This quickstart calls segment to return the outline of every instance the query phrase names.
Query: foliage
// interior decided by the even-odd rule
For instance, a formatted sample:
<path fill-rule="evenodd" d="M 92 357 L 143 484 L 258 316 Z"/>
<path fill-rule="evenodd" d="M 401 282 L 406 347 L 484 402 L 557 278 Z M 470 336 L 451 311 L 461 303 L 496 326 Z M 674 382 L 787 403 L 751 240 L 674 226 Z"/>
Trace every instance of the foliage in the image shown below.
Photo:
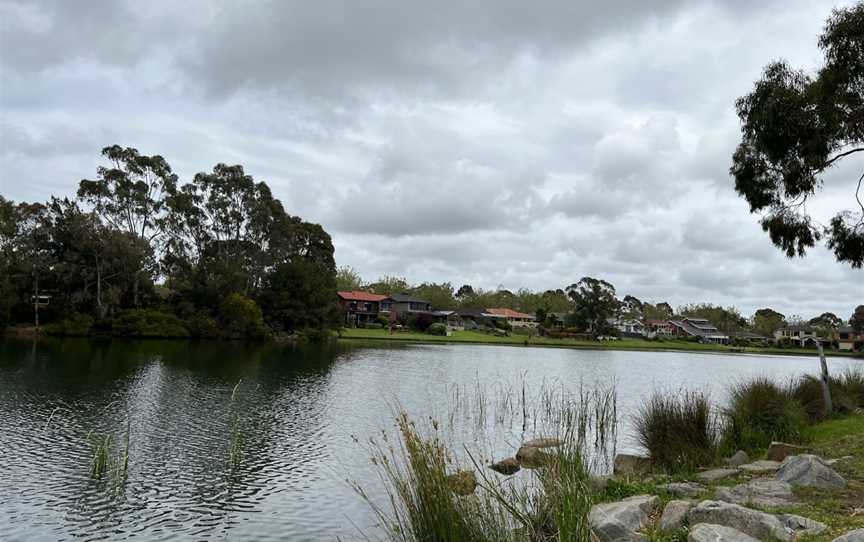
<path fill-rule="evenodd" d="M 389 295 L 395 293 L 399 293 L 408 292 L 410 288 L 409 284 L 405 278 L 385 275 L 376 282 L 372 283 L 367 286 L 367 290 L 373 293 L 381 295 Z"/>
<path fill-rule="evenodd" d="M 434 322 L 432 316 L 426 313 L 408 313 L 405 317 L 404 323 L 410 328 L 424 333 Z"/>
<path fill-rule="evenodd" d="M 686 316 L 707 319 L 720 330 L 725 332 L 742 330 L 747 326 L 747 321 L 736 308 L 732 307 L 725 308 L 707 303 L 696 303 L 686 305 L 679 308 L 678 313 L 683 316 Z"/>
<path fill-rule="evenodd" d="M 261 310 L 254 301 L 238 293 L 232 293 L 223 300 L 219 307 L 219 320 L 222 333 L 229 338 L 260 338 L 268 335 Z"/>
<path fill-rule="evenodd" d="M 753 320 L 753 327 L 756 332 L 765 337 L 772 337 L 777 330 L 785 326 L 785 315 L 770 308 L 762 308 L 755 312 Z"/>
<path fill-rule="evenodd" d="M 337 269 L 335 278 L 337 291 L 357 291 L 363 289 L 364 284 L 360 275 L 353 267 L 345 265 L 347 266 L 342 266 Z"/>
<path fill-rule="evenodd" d="M 747 382 L 742 382 L 732 386 L 730 390 L 730 401 L 725 413 L 726 420 L 723 437 L 725 451 L 734 451 L 738 449 L 754 450 L 767 448 L 771 441 L 799 442 L 807 422 L 806 413 L 803 406 L 795 400 L 793 393 L 764 377 L 759 377 Z"/>
<path fill-rule="evenodd" d="M 436 322 L 436 323 L 431 324 L 427 330 L 427 334 L 428 333 L 432 335 L 442 336 L 446 336 L 447 332 L 446 324 Z"/>
<path fill-rule="evenodd" d="M 51 334 L 70 336 L 85 336 L 89 335 L 94 324 L 94 320 L 90 315 L 79 313 L 75 313 L 70 316 L 59 323 L 53 326 L 48 327 L 47 331 Z"/>
<path fill-rule="evenodd" d="M 849 320 L 849 324 L 853 329 L 857 333 L 864 333 L 864 305 L 858 305 L 855 309 Z"/>
<path fill-rule="evenodd" d="M 449 282 L 439 284 L 435 283 L 423 283 L 406 291 L 416 297 L 427 300 L 436 310 L 451 310 L 456 308 L 457 304 L 454 294 L 453 288 Z"/>
<path fill-rule="evenodd" d="M 575 307 L 573 314 L 574 319 L 577 326 L 596 335 L 603 334 L 611 331 L 611 326 L 606 321 L 617 313 L 618 305 L 614 286 L 603 280 L 590 277 L 584 277 L 578 282 L 568 287 L 567 292 Z"/>
<path fill-rule="evenodd" d="M 130 309 L 120 313 L 111 320 L 111 333 L 116 336 L 141 338 L 145 337 L 160 338 L 183 338 L 191 336 L 189 330 L 184 323 L 176 315 L 152 309 Z"/>
<path fill-rule="evenodd" d="M 718 446 L 720 431 L 718 420 L 712 411 L 709 400 L 702 394 L 694 392 L 685 392 L 675 395 L 659 393 L 653 394 L 636 414 L 634 423 L 639 442 L 648 452 L 653 463 L 667 470 L 693 471 L 698 467 L 712 464 L 718 458 Z"/>
<path fill-rule="evenodd" d="M 794 69 L 784 62 L 774 62 L 767 67 L 751 93 L 738 99 L 735 106 L 742 123 L 742 140 L 734 154 L 731 170 L 738 193 L 748 201 L 752 213 L 764 213 L 761 224 L 775 245 L 783 250 L 789 257 L 802 256 L 824 236 L 828 247 L 833 250 L 837 260 L 859 269 L 864 263 L 864 207 L 860 194 L 863 176 L 858 179 L 856 197 L 861 212 L 840 211 L 831 220 L 830 227 L 819 228 L 805 211 L 805 203 L 821 186 L 826 171 L 845 157 L 864 150 L 864 125 L 860 118 L 864 105 L 864 32 L 864 2 L 854 6 L 833 11 L 819 40 L 826 61 L 815 77 Z"/>

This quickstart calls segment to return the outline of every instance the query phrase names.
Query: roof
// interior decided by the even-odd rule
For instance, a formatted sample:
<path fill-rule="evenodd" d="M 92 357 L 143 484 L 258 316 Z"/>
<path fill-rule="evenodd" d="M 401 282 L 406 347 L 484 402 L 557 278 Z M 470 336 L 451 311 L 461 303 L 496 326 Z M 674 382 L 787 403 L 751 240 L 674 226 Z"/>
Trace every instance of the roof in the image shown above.
<path fill-rule="evenodd" d="M 398 303 L 416 303 L 431 304 L 427 300 L 415 297 L 410 295 L 406 293 L 399 293 L 395 294 L 391 294 L 389 297 Z"/>
<path fill-rule="evenodd" d="M 748 331 L 732 331 L 728 333 L 731 337 L 746 339 L 763 340 L 768 340 L 768 338 L 759 334 Z"/>
<path fill-rule="evenodd" d="M 711 325 L 707 320 L 699 319 L 690 319 L 686 318 L 680 321 L 672 320 L 668 321 L 691 335 L 700 337 L 719 338 L 724 338 L 728 336 L 721 332 Z M 693 323 L 694 320 L 700 324 L 698 326 Z"/>
<path fill-rule="evenodd" d="M 521 318 L 534 319 L 535 316 L 524 313 L 510 309 L 506 308 L 489 308 L 485 310 L 487 313 L 492 315 L 499 316 L 507 318 Z"/>
<path fill-rule="evenodd" d="M 339 297 L 345 300 L 350 301 L 379 302 L 388 298 L 388 296 L 369 293 L 361 291 L 339 291 L 337 293 Z"/>

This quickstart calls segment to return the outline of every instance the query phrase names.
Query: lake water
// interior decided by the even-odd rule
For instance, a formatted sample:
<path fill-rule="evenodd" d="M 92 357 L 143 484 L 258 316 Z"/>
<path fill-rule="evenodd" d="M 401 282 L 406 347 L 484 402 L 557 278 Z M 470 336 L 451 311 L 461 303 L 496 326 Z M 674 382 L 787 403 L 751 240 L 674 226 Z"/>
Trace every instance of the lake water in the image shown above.
<path fill-rule="evenodd" d="M 722 404 L 727 385 L 748 376 L 765 375 L 781 380 L 819 370 L 817 357 L 781 357 L 687 353 L 601 351 L 460 345 L 373 346 L 340 344 L 326 347 L 154 341 L 135 342 L 71 340 L 7 341 L 0 342 L 0 540 L 309 540 L 362 539 L 360 532 L 374 532 L 374 516 L 348 483 L 355 480 L 380 499 L 377 474 L 369 459 L 368 439 L 394 427 L 394 414 L 401 408 L 422 421 L 432 416 L 445 421 L 456 447 L 466 443 L 500 457 L 537 431 L 500 414 L 513 408 L 512 403 L 497 398 L 540 393 L 541 388 L 575 390 L 614 383 L 618 392 L 619 450 L 634 450 L 628 418 L 652 390 L 701 389 Z M 110 434 L 121 444 L 129 433 L 129 468 L 125 482 L 113 485 L 90 477 L 94 435 Z M 234 468 L 229 460 L 235 417 L 244 435 L 241 460 Z M 487 416 L 501 423 L 480 423 L 468 413 L 485 396 Z M 828 364 L 834 371 L 861 361 L 832 358 Z"/>

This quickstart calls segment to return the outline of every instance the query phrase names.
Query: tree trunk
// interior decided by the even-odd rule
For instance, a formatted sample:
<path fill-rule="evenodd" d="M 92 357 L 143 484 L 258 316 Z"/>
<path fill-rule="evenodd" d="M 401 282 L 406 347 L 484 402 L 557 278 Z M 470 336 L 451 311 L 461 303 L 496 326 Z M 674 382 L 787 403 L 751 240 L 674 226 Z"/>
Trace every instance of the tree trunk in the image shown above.
<path fill-rule="evenodd" d="M 35 293 L 34 298 L 34 316 L 35 326 L 38 330 L 39 326 L 39 285 L 38 274 L 34 271 L 34 289 Z"/>
<path fill-rule="evenodd" d="M 136 309 L 140 309 L 139 298 L 139 271 L 135 271 L 133 278 L 133 302 Z"/>
<path fill-rule="evenodd" d="M 833 411 L 833 407 L 829 384 L 829 376 L 826 358 L 824 352 L 821 342 L 817 340 L 816 342 L 820 359 L 821 369 L 821 383 L 823 396 L 824 414 L 827 418 Z"/>
<path fill-rule="evenodd" d="M 97 284 L 97 294 L 96 298 L 97 306 L 97 311 L 101 321 L 105 317 L 101 294 L 102 293 L 101 284 L 101 267 L 97 260 L 96 266 Z"/>

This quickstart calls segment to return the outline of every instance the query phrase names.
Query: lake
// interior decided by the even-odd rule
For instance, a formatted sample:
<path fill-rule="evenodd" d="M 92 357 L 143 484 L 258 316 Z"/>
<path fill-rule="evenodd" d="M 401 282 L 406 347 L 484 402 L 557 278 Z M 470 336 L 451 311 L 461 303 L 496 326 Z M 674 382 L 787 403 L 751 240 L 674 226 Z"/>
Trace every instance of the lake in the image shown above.
<path fill-rule="evenodd" d="M 758 374 L 784 380 L 819 369 L 817 356 L 787 357 L 693 353 L 573 350 L 474 345 L 254 345 L 173 341 L 5 340 L 0 342 L 0 540 L 305 540 L 362 539 L 360 532 L 374 533 L 374 516 L 348 482 L 355 481 L 381 499 L 376 470 L 370 463 L 369 439 L 394 428 L 394 415 L 402 408 L 418 420 L 443 419 L 456 448 L 468 443 L 498 457 L 511 453 L 521 440 L 541 430 L 530 424 L 523 434 L 524 411 L 514 414 L 512 398 L 549 389 L 575 390 L 615 384 L 618 395 L 618 451 L 635 451 L 628 419 L 652 390 L 700 389 L 722 404 L 727 384 Z M 129 440 L 129 465 L 126 481 L 116 485 L 89 476 L 95 438 L 112 434 L 115 444 Z M 235 467 L 228 460 L 238 425 L 242 430 L 241 458 Z M 828 360 L 832 372 L 861 361 L 836 358 Z M 481 402 L 486 422 L 471 413 Z"/>

